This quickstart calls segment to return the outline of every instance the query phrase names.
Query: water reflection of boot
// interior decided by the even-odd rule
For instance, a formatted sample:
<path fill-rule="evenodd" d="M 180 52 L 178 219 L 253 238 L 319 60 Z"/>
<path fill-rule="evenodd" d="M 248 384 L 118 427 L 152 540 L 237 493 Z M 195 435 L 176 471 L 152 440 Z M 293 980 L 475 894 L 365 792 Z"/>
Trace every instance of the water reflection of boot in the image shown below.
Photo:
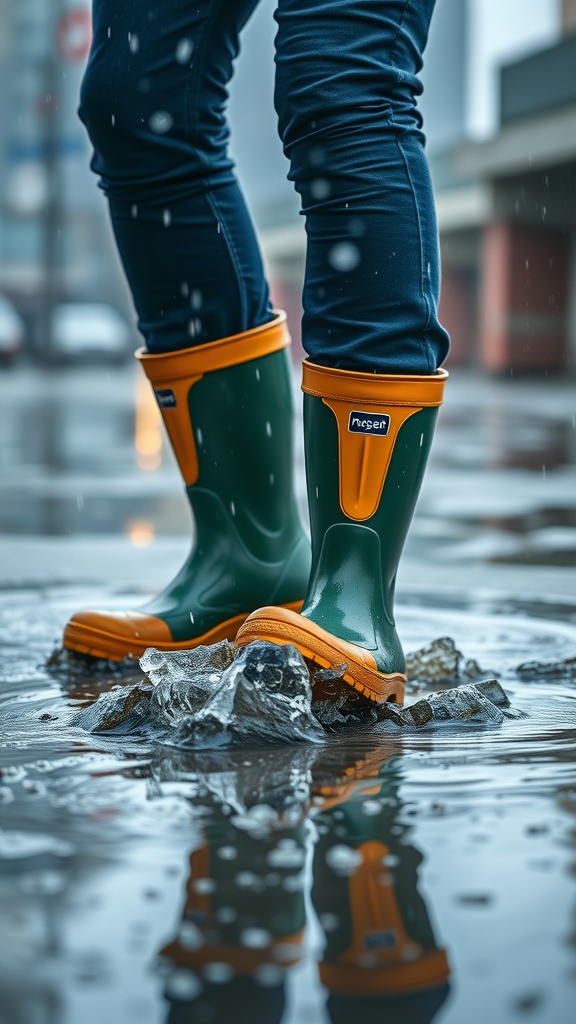
<path fill-rule="evenodd" d="M 303 826 L 274 832 L 271 836 L 257 838 L 234 826 L 220 808 L 214 808 L 206 829 L 206 843 L 192 854 L 182 921 L 177 937 L 160 951 L 168 969 L 165 994 L 171 1005 L 169 1024 L 214 1021 L 233 1021 L 237 1024 L 279 1024 L 283 1014 L 286 969 L 300 960 L 305 921 L 305 906 L 301 873 L 305 855 Z"/>
<path fill-rule="evenodd" d="M 76 612 L 65 629 L 65 648 L 114 660 L 140 656 L 149 645 L 162 650 L 189 648 L 233 637 L 248 613 L 263 603 L 276 602 L 286 608 L 299 608 L 309 579 L 309 546 L 298 519 L 293 489 L 291 376 L 284 348 L 290 343 L 283 313 L 269 324 L 230 338 L 181 351 L 151 356 L 141 350 L 138 357 L 151 382 L 186 486 L 195 524 L 195 541 L 192 552 L 179 574 L 161 594 L 138 610 L 119 613 L 92 611 Z"/>
<path fill-rule="evenodd" d="M 422 858 L 418 851 L 404 840 L 403 831 L 398 822 L 399 803 L 393 777 L 372 788 L 371 799 L 365 807 L 366 791 L 338 802 L 333 795 L 329 810 L 322 811 L 316 819 L 320 835 L 315 851 L 312 900 L 325 934 L 325 949 L 319 968 L 320 982 L 330 992 L 327 1004 L 331 1020 L 338 1024 L 356 1021 L 360 1011 L 364 1024 L 385 1020 L 389 1024 L 429 1024 L 448 995 L 449 966 L 445 952 L 437 947 L 426 907 L 417 888 L 417 870 Z"/>
<path fill-rule="evenodd" d="M 404 700 L 405 662 L 393 619 L 393 594 L 398 563 L 419 492 L 447 373 L 441 370 L 432 376 L 397 376 L 362 373 L 305 364 L 303 378 L 306 461 L 313 558 L 310 584 L 301 615 L 289 610 L 267 607 L 254 612 L 240 629 L 236 640 L 240 646 L 256 639 L 293 643 L 303 655 L 325 667 L 346 664 L 343 680 L 375 701 Z"/>

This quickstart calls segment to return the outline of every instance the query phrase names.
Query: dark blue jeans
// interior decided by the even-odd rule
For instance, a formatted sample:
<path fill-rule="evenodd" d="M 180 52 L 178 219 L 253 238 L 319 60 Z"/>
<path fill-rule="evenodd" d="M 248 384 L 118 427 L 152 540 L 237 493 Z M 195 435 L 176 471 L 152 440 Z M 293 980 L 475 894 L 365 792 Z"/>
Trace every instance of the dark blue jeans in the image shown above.
<path fill-rule="evenodd" d="M 417 77 L 435 0 L 278 0 L 275 99 L 280 133 L 305 216 L 308 241 L 304 295 L 303 344 L 311 360 L 325 365 L 383 373 L 432 373 L 446 356 L 449 339 L 437 319 L 439 263 L 436 221 L 420 116 L 415 105 L 421 86 Z M 268 321 L 273 316 L 257 241 L 227 150 L 226 100 L 240 33 L 259 0 L 163 0 L 154 6 L 139 0 L 94 0 L 94 42 L 82 89 L 80 112 L 94 146 L 93 166 L 108 197 L 115 235 L 136 306 L 140 328 L 151 353 L 179 349 L 235 334 Z"/>

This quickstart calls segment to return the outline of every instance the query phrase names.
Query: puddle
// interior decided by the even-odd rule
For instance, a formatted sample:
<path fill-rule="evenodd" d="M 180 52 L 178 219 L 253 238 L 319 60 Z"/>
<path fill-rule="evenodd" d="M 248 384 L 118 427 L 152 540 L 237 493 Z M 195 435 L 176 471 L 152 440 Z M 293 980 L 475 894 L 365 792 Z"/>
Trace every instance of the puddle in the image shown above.
<path fill-rule="evenodd" d="M 571 661 L 576 653 L 576 608 L 515 601 L 467 596 L 444 606 L 421 595 L 399 605 L 399 627 L 407 650 L 416 650 L 438 636 L 451 636 L 466 657 L 455 666 L 464 685 L 463 671 L 476 661 L 483 678 L 499 678 L 518 717 L 494 724 L 430 720 L 423 729 L 401 728 L 388 720 L 301 742 L 271 746 L 248 741 L 223 749 L 184 749 L 166 745 L 145 731 L 89 733 L 77 720 L 93 711 L 95 698 L 141 683 L 143 672 L 46 668 L 45 663 L 79 594 L 48 587 L 42 596 L 14 592 L 0 602 L 1 686 L 0 783 L 0 935 L 6 937 L 0 952 L 0 1021 L 44 1020 L 59 1024 L 127 1021 L 214 1024 L 317 1024 L 382 1021 L 510 1024 L 523 1018 L 555 1024 L 571 1019 L 576 991 L 576 692 Z M 422 671 L 407 687 L 406 704 L 417 705 L 432 690 L 454 687 L 454 679 L 431 683 Z"/>

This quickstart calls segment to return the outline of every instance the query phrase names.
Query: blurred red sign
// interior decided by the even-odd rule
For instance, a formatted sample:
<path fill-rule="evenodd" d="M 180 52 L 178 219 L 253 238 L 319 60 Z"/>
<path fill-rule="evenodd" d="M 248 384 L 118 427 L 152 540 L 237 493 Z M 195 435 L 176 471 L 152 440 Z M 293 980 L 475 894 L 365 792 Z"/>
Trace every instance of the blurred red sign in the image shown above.
<path fill-rule="evenodd" d="M 90 49 L 92 35 L 91 14 L 88 8 L 84 6 L 78 5 L 69 8 L 59 19 L 56 28 L 56 44 L 58 52 L 65 61 L 80 61 L 86 58 Z"/>

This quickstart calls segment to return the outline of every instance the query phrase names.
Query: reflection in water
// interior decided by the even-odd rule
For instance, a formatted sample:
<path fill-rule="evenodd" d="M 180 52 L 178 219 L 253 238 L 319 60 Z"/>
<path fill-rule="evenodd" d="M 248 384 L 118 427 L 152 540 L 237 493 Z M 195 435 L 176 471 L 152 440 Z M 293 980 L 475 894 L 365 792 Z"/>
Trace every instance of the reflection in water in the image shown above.
<path fill-rule="evenodd" d="M 160 951 L 165 964 L 165 997 L 171 1005 L 167 1019 L 171 1024 L 205 1024 L 222 1021 L 281 1024 L 286 1001 L 286 974 L 301 958 L 305 940 L 307 892 L 324 937 L 317 976 L 326 995 L 329 1020 L 337 1024 L 353 1023 L 361 1012 L 365 1024 L 378 1021 L 424 1024 L 433 1020 L 447 996 L 449 969 L 445 951 L 437 946 L 424 901 L 418 890 L 418 868 L 422 856 L 408 840 L 406 826 L 399 823 L 401 774 L 380 739 L 353 761 L 344 749 L 322 753 L 307 769 L 303 759 L 312 757 L 311 752 L 292 751 L 292 772 L 272 754 L 264 767 L 259 761 L 258 805 L 235 789 L 241 778 L 234 770 L 234 762 L 223 757 L 217 770 L 213 759 L 207 774 L 205 756 L 176 773 L 211 789 L 203 844 L 192 852 L 182 920 L 177 936 Z M 312 845 L 311 873 L 306 871 L 307 845 Z M 157 774 L 160 781 L 166 773 L 166 762 Z M 272 787 L 262 786 L 262 770 Z M 291 773 L 296 787 L 285 785 Z"/>
<path fill-rule="evenodd" d="M 136 670 L 45 668 L 45 659 L 79 595 L 65 588 L 34 595 L 12 591 L 0 603 L 0 1022 L 33 1024 L 243 1024 L 242 1012 L 251 1024 L 348 1024 L 425 1024 L 515 1024 L 522 1012 L 539 1024 L 568 1024 L 574 1009 L 574 795 L 576 791 L 576 694 L 573 677 L 518 676 L 520 663 L 566 661 L 576 651 L 575 608 L 468 595 L 440 605 L 436 594 L 399 605 L 399 624 L 408 650 L 448 629 L 465 652 L 496 672 L 522 716 L 497 727 L 452 721 L 403 732 L 391 723 L 330 737 L 325 743 L 185 751 L 161 746 L 157 735 L 89 734 L 70 723 L 79 710 L 110 688 L 138 682 Z M 239 958 L 258 964 L 253 973 L 239 971 Z M 450 999 L 444 945 L 450 947 Z M 161 954 L 163 973 L 153 970 Z"/>

